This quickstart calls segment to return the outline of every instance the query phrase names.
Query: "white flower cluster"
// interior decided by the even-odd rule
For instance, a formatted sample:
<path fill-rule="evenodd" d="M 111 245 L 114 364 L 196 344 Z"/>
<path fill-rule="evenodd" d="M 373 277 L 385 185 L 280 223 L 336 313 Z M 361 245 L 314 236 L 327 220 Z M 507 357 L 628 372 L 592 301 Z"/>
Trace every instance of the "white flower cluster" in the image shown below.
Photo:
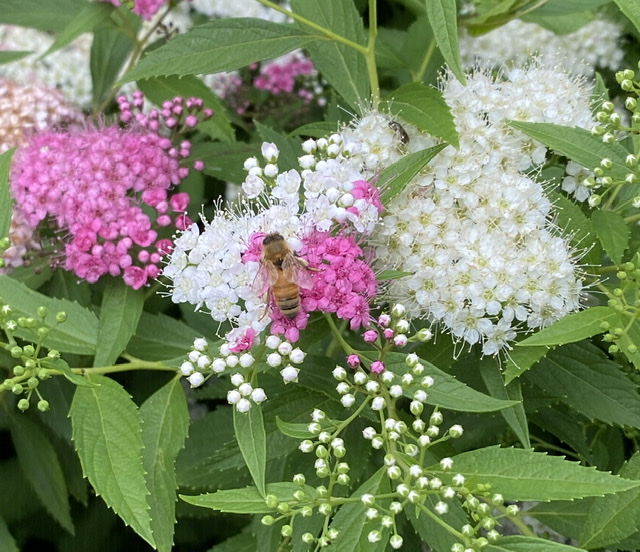
<path fill-rule="evenodd" d="M 54 37 L 46 33 L 33 29 L 5 25 L 0 27 L 0 50 L 34 51 L 34 53 L 17 61 L 0 66 L 0 76 L 23 85 L 34 84 L 47 88 L 59 90 L 67 100 L 81 107 L 91 106 L 92 84 L 88 60 L 92 41 L 89 34 L 82 35 L 65 47 L 40 60 L 38 58 L 54 43 Z"/>
<path fill-rule="evenodd" d="M 534 56 L 546 65 L 555 65 L 559 64 L 571 73 L 592 76 L 597 67 L 615 70 L 620 66 L 625 52 L 618 46 L 623 30 L 618 24 L 601 20 L 594 20 L 572 33 L 564 35 L 558 35 L 534 23 L 527 23 L 520 20 L 512 20 L 507 24 L 481 36 L 474 37 L 463 31 L 460 38 L 460 50 L 463 63 L 468 69 L 477 65 L 500 67 L 510 64 L 522 65 Z"/>
<path fill-rule="evenodd" d="M 451 78 L 444 82 L 444 96 L 452 111 L 459 134 L 460 146 L 457 150 L 450 146 L 443 150 L 419 176 L 387 206 L 386 214 L 373 237 L 377 243 L 376 258 L 384 260 L 384 268 L 394 267 L 411 275 L 390 282 L 388 296 L 407 305 L 410 316 L 424 317 L 447 328 L 454 337 L 469 344 L 482 343 L 483 354 L 495 354 L 515 338 L 519 327 L 526 329 L 543 327 L 579 308 L 581 285 L 573 254 L 564 237 L 558 235 L 550 223 L 551 207 L 542 186 L 521 171 L 543 160 L 547 150 L 520 133 L 511 131 L 505 122 L 510 119 L 591 127 L 588 96 L 581 82 L 564 73 L 533 66 L 507 73 L 505 81 L 497 81 L 483 73 L 469 74 L 466 87 Z"/>

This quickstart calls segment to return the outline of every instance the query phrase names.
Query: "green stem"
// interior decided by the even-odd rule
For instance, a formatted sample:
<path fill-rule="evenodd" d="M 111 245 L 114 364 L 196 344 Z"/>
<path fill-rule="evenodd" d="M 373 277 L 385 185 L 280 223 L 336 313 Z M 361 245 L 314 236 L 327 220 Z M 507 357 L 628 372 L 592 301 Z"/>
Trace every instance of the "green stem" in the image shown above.
<path fill-rule="evenodd" d="M 378 32 L 377 17 L 377 4 L 376 0 L 369 0 L 369 33 L 365 56 L 372 96 L 372 107 L 377 108 L 380 98 L 379 82 L 375 54 L 375 46 Z"/>
<path fill-rule="evenodd" d="M 324 313 L 324 316 L 328 323 L 334 337 L 340 344 L 347 355 L 356 354 L 357 351 L 350 346 L 344 339 L 340 331 L 337 327 L 332 317 L 329 313 Z"/>
<path fill-rule="evenodd" d="M 422 82 L 427 69 L 429 63 L 432 57 L 436 47 L 436 43 L 435 39 L 432 39 L 427 50 L 424 55 L 419 70 L 411 75 L 414 82 Z"/>
<path fill-rule="evenodd" d="M 337 351 L 341 344 L 340 343 L 335 335 L 333 335 L 332 340 L 326 352 L 326 357 L 332 358 L 336 355 Z M 339 336 L 343 334 L 346 329 L 348 322 L 347 320 L 343 320 L 340 325 L 338 329 Z"/>
<path fill-rule="evenodd" d="M 457 538 L 461 541 L 467 543 L 468 539 L 461 533 L 452 527 L 443 520 L 429 509 L 422 505 L 417 505 L 418 508 L 434 521 L 448 532 Z"/>
<path fill-rule="evenodd" d="M 137 359 L 126 363 L 108 366 L 94 367 L 73 368 L 72 372 L 76 374 L 83 375 L 86 373 L 95 374 L 107 374 L 123 372 L 135 370 L 155 370 L 176 372 L 176 368 L 165 364 L 161 362 L 146 361 Z"/>
<path fill-rule="evenodd" d="M 624 218 L 624 221 L 628 224 L 634 223 L 638 221 L 640 221 L 640 214 L 635 214 L 637 215 L 632 215 Z"/>
<path fill-rule="evenodd" d="M 612 206 L 614 201 L 617 197 L 620 191 L 621 191 L 622 185 L 618 185 L 613 188 L 613 189 L 606 204 L 602 207 L 602 210 L 612 210 Z"/>
<path fill-rule="evenodd" d="M 319 32 L 332 40 L 343 44 L 367 56 L 367 48 L 342 36 L 337 34 L 326 28 L 302 16 L 268 0 L 256 0 L 261 4 L 287 16 L 298 22 L 311 28 Z"/>

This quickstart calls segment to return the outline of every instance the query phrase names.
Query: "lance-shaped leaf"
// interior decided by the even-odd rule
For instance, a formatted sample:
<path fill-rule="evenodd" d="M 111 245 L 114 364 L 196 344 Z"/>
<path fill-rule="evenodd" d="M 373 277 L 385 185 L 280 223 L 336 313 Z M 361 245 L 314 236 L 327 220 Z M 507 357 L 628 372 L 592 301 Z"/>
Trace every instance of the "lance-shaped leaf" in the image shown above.
<path fill-rule="evenodd" d="M 630 324 L 629 317 L 619 314 L 612 326 L 615 327 L 624 328 L 624 332 L 617 340 L 617 344 L 621 351 L 634 366 L 636 370 L 640 370 L 640 351 L 637 345 L 640 341 L 640 321 L 634 319 Z"/>
<path fill-rule="evenodd" d="M 629 480 L 574 463 L 557 456 L 550 456 L 527 449 L 505 448 L 494 446 L 462 453 L 454 457 L 454 471 L 478 483 L 489 483 L 493 492 L 501 493 L 506 500 L 531 500 L 536 501 L 567 500 L 592 496 L 601 496 L 626 490 L 640 486 L 640 481 Z M 435 474 L 444 473 L 438 464 L 428 470 Z"/>
<path fill-rule="evenodd" d="M 528 370 L 538 362 L 550 349 L 545 346 L 539 346 L 537 347 L 517 347 L 510 351 L 504 365 L 504 378 L 505 384 L 509 384 Z"/>
<path fill-rule="evenodd" d="M 527 373 L 527 378 L 549 394 L 555 396 L 559 394 L 563 397 L 562 401 L 578 412 L 592 419 L 597 419 L 610 424 L 636 427 L 640 427 L 640 403 L 637 386 L 621 371 L 617 364 L 611 361 L 596 347 L 588 342 L 567 345 L 549 353 L 535 368 Z"/>
<path fill-rule="evenodd" d="M 12 157 L 15 149 L 11 149 L 0 155 L 0 240 L 9 234 L 12 209 L 12 203 L 9 188 L 9 170 Z"/>
<path fill-rule="evenodd" d="M 615 265 L 620 265 L 623 255 L 628 247 L 631 234 L 631 230 L 620 214 L 612 211 L 595 210 L 592 214 L 591 219 L 594 229 L 602 246 Z"/>
<path fill-rule="evenodd" d="M 179 494 L 179 498 L 192 505 L 230 513 L 247 514 L 263 514 L 275 511 L 267 505 L 264 496 L 254 487 L 245 487 L 247 488 L 225 490 L 193 496 Z M 277 497 L 279 501 L 288 501 L 293 500 L 293 494 L 297 491 L 302 489 L 310 496 L 314 496 L 314 488 L 305 485 L 301 486 L 290 482 L 269 483 L 266 487 L 266 493 Z"/>
<path fill-rule="evenodd" d="M 138 64 L 123 77 L 122 82 L 161 76 L 176 75 L 210 74 L 237 69 L 258 61 L 274 58 L 306 45 L 315 38 L 320 38 L 300 29 L 287 25 L 254 18 L 224 18 L 207 22 L 179 35 L 166 44 L 144 56 Z"/>
<path fill-rule="evenodd" d="M 97 384 L 93 383 L 87 378 L 73 372 L 67 362 L 61 358 L 53 359 L 45 358 L 41 360 L 42 367 L 49 369 L 56 370 L 62 373 L 67 380 L 78 386 L 89 387 L 97 387 Z"/>
<path fill-rule="evenodd" d="M 143 290 L 135 290 L 119 279 L 114 279 L 110 279 L 105 289 L 101 306 L 98 330 L 97 350 L 94 360 L 94 366 L 108 366 L 113 364 L 124 350 L 131 337 L 136 330 L 144 304 Z"/>
<path fill-rule="evenodd" d="M 11 420 L 11 434 L 18 458 L 23 471 L 44 507 L 63 528 L 70 533 L 75 533 L 68 498 L 68 493 L 61 465 L 54 447 L 43 428 L 24 415 L 12 415 Z"/>
<path fill-rule="evenodd" d="M 23 58 L 33 53 L 33 51 L 6 50 L 0 52 L 0 65 L 13 62 Z"/>
<path fill-rule="evenodd" d="M 321 74 L 348 103 L 350 107 L 360 114 L 369 101 L 369 79 L 364 55 L 348 45 L 332 40 L 317 40 L 307 44 L 307 49 L 313 62 Z M 361 46 L 366 42 L 362 20 L 353 2 L 341 0 L 293 0 L 292 5 L 294 12 L 319 25 Z M 308 32 L 316 32 L 302 22 L 298 22 L 299 27 Z"/>
<path fill-rule="evenodd" d="M 116 382 L 104 376 L 91 375 L 87 377 L 100 386 L 95 388 L 78 387 L 69 413 L 72 419 L 73 437 L 85 477 L 89 480 L 95 491 L 136 533 L 151 545 L 155 546 L 151 525 L 150 511 L 147 499 L 149 492 L 146 485 L 142 454 L 143 445 L 140 416 L 136 406 L 127 392 Z"/>
<path fill-rule="evenodd" d="M 425 0 L 428 19 L 436 40 L 439 49 L 444 59 L 460 82 L 465 83 L 466 81 L 462 68 L 459 49 L 457 18 L 457 6 L 455 0 Z"/>
<path fill-rule="evenodd" d="M 515 344 L 522 347 L 541 346 L 552 346 L 580 341 L 603 332 L 602 323 L 615 321 L 617 313 L 609 307 L 599 306 L 601 307 L 593 307 L 583 311 L 569 315 L 561 319 L 524 340 Z"/>
<path fill-rule="evenodd" d="M 234 425 L 237 442 L 245 462 L 260 493 L 265 496 L 266 447 L 266 436 L 262 411 L 259 405 L 253 405 L 247 413 L 240 413 L 234 407 Z"/>
<path fill-rule="evenodd" d="M 414 125 L 420 130 L 441 138 L 457 148 L 458 144 L 458 135 L 450 109 L 439 90 L 419 83 L 409 83 L 399 88 L 381 103 L 381 109 L 386 109 L 403 120 Z"/>
<path fill-rule="evenodd" d="M 424 365 L 425 369 L 422 377 L 431 376 L 435 383 L 428 391 L 427 403 L 451 410 L 463 412 L 491 412 L 518 405 L 518 401 L 498 399 L 479 392 L 460 381 L 453 376 L 444 372 L 425 360 L 419 360 Z M 385 367 L 397 374 L 402 375 L 410 370 L 407 366 L 405 361 L 406 355 L 401 353 L 388 353 L 385 357 Z M 406 396 L 411 397 L 418 387 L 413 385 L 405 390 Z"/>
<path fill-rule="evenodd" d="M 175 461 L 186 440 L 189 424 L 189 414 L 185 397 L 179 378 L 174 378 L 145 401 L 140 408 L 144 444 L 143 461 L 150 495 L 149 499 L 152 530 L 158 550 L 169 552 L 173 544 L 173 530 L 175 522 L 175 504 L 177 499 L 176 488 Z"/>
<path fill-rule="evenodd" d="M 612 162 L 612 166 L 609 172 L 616 178 L 624 179 L 629 172 L 625 162 L 628 151 L 618 143 L 606 144 L 598 137 L 594 136 L 587 130 L 576 127 L 569 127 L 548 123 L 538 123 L 510 121 L 510 126 L 541 142 L 546 146 L 591 170 L 599 166 L 603 158 L 609 158 Z"/>
<path fill-rule="evenodd" d="M 44 306 L 48 308 L 49 313 L 44 322 L 51 330 L 45 341 L 46 346 L 62 352 L 81 354 L 94 354 L 96 348 L 98 321 L 94 313 L 76 303 L 63 299 L 51 298 L 33 290 L 21 283 L 3 274 L 0 278 L 0 297 L 10 304 L 12 308 L 12 315 L 16 317 L 22 316 L 29 317 L 35 316 L 39 307 Z M 25 329 L 18 329 L 13 333 L 19 337 L 34 338 L 33 333 Z M 55 318 L 57 312 L 66 312 L 67 320 L 63 323 L 57 324 Z"/>
<path fill-rule="evenodd" d="M 423 150 L 405 155 L 398 161 L 389 166 L 383 170 L 378 179 L 377 186 L 382 190 L 384 203 L 388 205 L 389 201 L 402 192 L 411 180 L 441 151 L 445 148 L 447 144 L 440 144 L 433 147 Z M 382 280 L 385 278 L 378 278 Z"/>
<path fill-rule="evenodd" d="M 39 29 L 45 31 L 62 31 L 76 16 L 81 9 L 86 6 L 86 0 L 58 0 L 54 3 L 49 0 L 3 0 L 0 12 L 0 23 L 8 24 Z"/>
<path fill-rule="evenodd" d="M 637 1 L 633 0 L 614 0 L 615 3 L 623 13 L 635 27 L 640 33 L 640 5 Z"/>
<path fill-rule="evenodd" d="M 515 535 L 500 538 L 498 542 L 494 544 L 489 544 L 484 550 L 491 552 L 581 552 L 585 552 L 583 549 L 542 538 Z"/>

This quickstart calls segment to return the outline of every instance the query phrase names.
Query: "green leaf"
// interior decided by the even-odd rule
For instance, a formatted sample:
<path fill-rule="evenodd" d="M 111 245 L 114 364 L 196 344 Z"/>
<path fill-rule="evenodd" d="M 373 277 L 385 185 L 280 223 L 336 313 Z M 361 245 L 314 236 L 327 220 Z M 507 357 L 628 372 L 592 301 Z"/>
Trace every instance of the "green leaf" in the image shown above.
<path fill-rule="evenodd" d="M 615 3 L 619 8 L 622 12 L 629 20 L 640 33 L 640 6 L 637 1 L 633 0 L 614 0 Z"/>
<path fill-rule="evenodd" d="M 266 505 L 264 496 L 253 486 L 240 489 L 223 490 L 212 493 L 207 493 L 195 496 L 179 495 L 182 500 L 193 505 L 229 513 L 248 514 L 265 514 L 275 511 Z M 281 501 L 293 501 L 293 493 L 301 489 L 313 496 L 314 491 L 311 487 L 298 485 L 290 482 L 270 483 L 266 487 L 266 494 L 275 495 Z"/>
<path fill-rule="evenodd" d="M 370 94 L 369 81 L 365 58 L 361 53 L 350 47 L 332 40 L 315 40 L 306 46 L 309 56 L 320 73 L 356 113 L 362 113 L 363 109 L 369 104 Z M 360 45 L 365 45 L 365 36 L 362 20 L 353 2 L 341 0 L 292 0 L 292 7 L 294 12 L 331 31 Z M 311 32 L 311 29 L 302 23 L 297 23 L 300 28 Z"/>
<path fill-rule="evenodd" d="M 94 366 L 111 366 L 125 349 L 138 324 L 144 304 L 143 290 L 135 290 L 119 279 L 109 279 L 105 288 L 100 313 L 98 332 L 97 349 L 94 361 Z"/>
<path fill-rule="evenodd" d="M 429 376 L 433 377 L 434 384 L 428 391 L 427 403 L 432 405 L 451 410 L 462 412 L 491 412 L 518 405 L 518 401 L 497 399 L 481 393 L 461 382 L 453 376 L 447 374 L 425 360 L 421 359 L 420 362 L 424 365 L 425 369 L 422 377 Z M 406 355 L 401 353 L 387 353 L 385 365 L 388 369 L 399 375 L 403 375 L 409 370 L 405 362 Z M 407 397 L 412 395 L 416 388 L 410 387 L 404 391 Z"/>
<path fill-rule="evenodd" d="M 102 24 L 95 29 L 93 39 L 90 56 L 90 68 L 93 86 L 92 95 L 92 104 L 95 109 L 100 108 L 110 92 L 123 67 L 133 50 L 134 44 L 131 38 L 121 29 L 109 24 Z"/>
<path fill-rule="evenodd" d="M 456 0 L 425 0 L 427 15 L 437 43 L 438 47 L 446 62 L 461 83 L 465 84 L 466 80 L 462 68 L 459 49 L 458 37 L 457 14 Z"/>
<path fill-rule="evenodd" d="M 309 430 L 309 423 L 296 423 L 286 422 L 282 420 L 278 417 L 276 417 L 276 422 L 277 426 L 281 433 L 294 438 L 302 440 L 305 439 L 313 438 L 313 434 Z"/>
<path fill-rule="evenodd" d="M 110 4 L 99 2 L 86 3 L 82 8 L 62 31 L 58 33 L 52 45 L 37 59 L 42 59 L 69 44 L 83 33 L 92 31 L 94 27 L 108 17 L 114 10 L 114 6 Z"/>
<path fill-rule="evenodd" d="M 339 531 L 338 538 L 327 547 L 325 549 L 329 551 L 334 550 L 345 551 L 358 550 L 357 547 L 361 539 L 362 535 L 371 530 L 371 527 L 367 527 L 366 510 L 360 501 L 346 503 L 339 509 L 331 521 L 330 528 Z M 368 493 L 374 495 L 378 493 L 378 489 L 386 478 L 385 468 L 380 468 L 350 496 L 354 498 Z"/>
<path fill-rule="evenodd" d="M 179 75 L 210 74 L 237 69 L 261 60 L 275 58 L 293 50 L 304 46 L 317 37 L 292 26 L 254 18 L 224 18 L 210 21 L 192 28 L 184 34 L 180 34 L 166 44 L 155 50 L 146 54 L 135 67 L 124 76 L 121 82 L 126 82 L 160 76 Z"/>
<path fill-rule="evenodd" d="M 428 515 L 416 508 L 409 507 L 404 509 L 405 514 L 413 527 L 424 542 L 428 543 L 429 547 L 435 552 L 450 552 L 453 544 L 458 542 L 457 538 L 447 530 L 451 527 L 461 527 L 469 522 L 469 518 L 466 513 L 462 508 L 459 502 L 455 501 L 449 501 L 448 505 L 449 509 L 444 515 L 436 513 L 435 506 L 439 500 L 439 496 L 432 494 L 428 494 L 424 505 L 435 515 L 433 517 Z M 442 521 L 446 524 L 444 526 L 439 523 Z"/>
<path fill-rule="evenodd" d="M 173 544 L 173 532 L 175 521 L 175 504 L 177 499 L 176 488 L 175 461 L 186 440 L 189 426 L 189 413 L 183 389 L 179 377 L 175 377 L 145 401 L 140 408 L 140 416 L 142 420 L 142 436 L 144 445 L 143 460 L 147 484 L 150 491 L 149 503 L 150 505 L 151 527 L 158 550 L 170 552 Z"/>
<path fill-rule="evenodd" d="M 536 9 L 533 13 L 546 16 L 555 16 L 580 12 L 587 10 L 596 8 L 609 2 L 611 0 L 549 0 Z"/>
<path fill-rule="evenodd" d="M 5 50 L 7 51 L 0 51 L 0 65 L 13 62 L 23 58 L 29 55 L 35 53 L 32 51 Z"/>
<path fill-rule="evenodd" d="M 59 371 L 63 374 L 65 378 L 77 386 L 88 387 L 97 387 L 97 384 L 93 383 L 86 378 L 78 374 L 74 373 L 66 361 L 60 358 L 55 359 L 44 358 L 41 362 L 43 367 Z"/>
<path fill-rule="evenodd" d="M 0 550 L 7 552 L 20 552 L 15 540 L 10 533 L 8 528 L 3 518 L 0 516 Z"/>
<path fill-rule="evenodd" d="M 398 116 L 403 120 L 414 125 L 420 130 L 441 138 L 457 148 L 459 144 L 457 132 L 450 109 L 444 100 L 440 91 L 432 87 L 419 83 L 409 83 L 399 88 L 381 103 L 381 110 L 387 109 L 393 114 Z"/>
<path fill-rule="evenodd" d="M 552 346 L 569 343 L 576 342 L 601 333 L 604 331 L 601 326 L 603 322 L 612 322 L 615 318 L 617 314 L 611 307 L 598 306 L 566 316 L 522 341 L 519 342 L 515 345 L 524 347 L 539 346 Z"/>
<path fill-rule="evenodd" d="M 528 370 L 538 362 L 550 349 L 545 346 L 539 346 L 537 347 L 516 347 L 510 351 L 504 365 L 504 378 L 505 384 L 509 384 Z"/>
<path fill-rule="evenodd" d="M 45 31 L 62 31 L 75 17 L 80 10 L 86 6 L 86 0 L 57 0 L 53 2 L 49 0 L 3 0 L 0 15 L 0 23 L 34 28 Z"/>
<path fill-rule="evenodd" d="M 484 550 L 488 552 L 568 552 L 585 551 L 583 549 L 542 538 L 521 536 L 520 535 L 509 536 L 501 537 L 497 543 L 488 545 Z"/>
<path fill-rule="evenodd" d="M 601 496 L 626 490 L 640 486 L 640 481 L 632 481 L 571 462 L 557 456 L 550 456 L 530 450 L 493 446 L 463 453 L 454 457 L 454 468 L 456 472 L 479 483 L 490 483 L 492 492 L 501 493 L 506 500 L 531 500 L 536 501 L 567 500 L 591 496 Z M 437 463 L 429 469 L 434 475 L 445 474 Z"/>
<path fill-rule="evenodd" d="M 522 401 L 522 394 L 518 382 L 513 383 L 509 386 L 505 386 L 498 362 L 494 359 L 486 359 L 479 363 L 480 374 L 489 392 L 493 397 L 504 400 L 516 400 L 520 402 L 512 408 L 500 410 L 500 412 L 503 417 L 525 448 L 531 448 L 528 427 L 527 418 Z"/>
<path fill-rule="evenodd" d="M 622 258 L 624 253 L 628 247 L 631 234 L 630 229 L 621 215 L 612 211 L 594 210 L 591 217 L 594 229 L 602 246 L 612 260 L 614 264 L 618 265 L 622 262 Z"/>
<path fill-rule="evenodd" d="M 533 13 L 520 18 L 523 22 L 534 23 L 552 32 L 557 35 L 565 35 L 576 32 L 583 26 L 594 20 L 594 14 L 588 11 L 578 12 L 570 14 L 547 16 L 538 16 Z"/>
<path fill-rule="evenodd" d="M 389 269 L 390 270 L 384 270 L 377 275 L 377 281 L 383 281 L 399 279 L 412 274 L 413 273 Z"/>
<path fill-rule="evenodd" d="M 9 173 L 11 161 L 15 148 L 13 148 L 0 155 L 0 239 L 6 237 L 9 233 L 12 211 L 12 202 L 9 187 Z"/>
<path fill-rule="evenodd" d="M 185 98 L 196 97 L 204 100 L 203 107 L 213 109 L 214 115 L 210 120 L 199 123 L 197 128 L 211 137 L 226 142 L 235 142 L 235 134 L 227 115 L 225 106 L 215 93 L 197 77 L 188 75 L 180 78 L 174 76 L 158 77 L 139 81 L 138 86 L 148 100 L 159 106 L 165 101 L 181 96 Z"/>
<path fill-rule="evenodd" d="M 580 544 L 588 549 L 601 548 L 612 546 L 636 532 L 640 527 L 640 489 L 637 488 L 598 499 L 594 499 L 586 517 L 582 532 L 580 536 Z"/>
<path fill-rule="evenodd" d="M 306 136 L 314 138 L 320 138 L 329 135 L 338 131 L 338 123 L 331 121 L 319 121 L 306 124 L 290 132 L 288 136 Z"/>
<path fill-rule="evenodd" d="M 561 126 L 550 123 L 538 123 L 510 121 L 509 125 L 534 139 L 539 141 L 546 146 L 591 170 L 595 167 L 599 167 L 602 159 L 607 158 L 611 159 L 612 163 L 610 174 L 616 178 L 624 179 L 629 171 L 625 164 L 625 160 L 628 153 L 626 149 L 618 143 L 604 144 L 601 139 L 593 135 L 588 131 L 582 128 Z"/>
<path fill-rule="evenodd" d="M 57 522 L 67 531 L 73 535 L 74 527 L 71 516 L 67 490 L 61 465 L 54 447 L 41 427 L 24 414 L 11 415 L 11 433 L 13 442 L 22 470 L 36 494 L 46 509 Z"/>
<path fill-rule="evenodd" d="M 528 372 L 527 378 L 548 393 L 561 394 L 565 403 L 575 410 L 591 419 L 596 419 L 611 424 L 626 425 L 634 427 L 640 426 L 640 404 L 638 389 L 620 369 L 617 364 L 610 361 L 596 346 L 586 343 L 568 345 L 551 352 L 539 362 L 535 369 Z"/>
<path fill-rule="evenodd" d="M 96 492 L 115 513 L 141 537 L 151 545 L 156 547 L 152 532 L 149 506 L 146 499 L 149 493 L 146 485 L 142 454 L 143 444 L 140 416 L 136 406 L 122 386 L 111 379 L 100 375 L 88 375 L 89 380 L 100 385 L 97 389 L 77 387 L 69 414 L 72 420 L 73 438 L 81 463 L 83 471 Z"/>
<path fill-rule="evenodd" d="M 402 192 L 411 180 L 443 149 L 448 145 L 446 144 L 440 144 L 433 147 L 423 150 L 405 155 L 400 160 L 385 168 L 380 175 L 377 186 L 383 191 L 383 199 L 386 204 L 393 198 Z M 380 281 L 385 278 L 379 278 Z"/>
<path fill-rule="evenodd" d="M 3 274 L 0 278 L 0 297 L 10 304 L 13 310 L 13 316 L 35 317 L 39 306 L 44 306 L 49 309 L 49 313 L 44 322 L 51 330 L 45 341 L 47 347 L 63 352 L 91 355 L 95 353 L 98 324 L 96 316 L 89 310 L 73 302 L 63 299 L 51 298 L 30 289 L 25 285 Z M 13 333 L 20 337 L 33 339 L 34 335 L 29 330 L 19 329 Z M 65 323 L 57 324 L 55 320 L 56 313 L 62 311 L 68 315 Z"/>
<path fill-rule="evenodd" d="M 262 411 L 259 405 L 253 405 L 247 413 L 240 413 L 234 407 L 234 426 L 237 442 L 245 462 L 250 472 L 258 490 L 263 496 L 266 496 L 265 489 L 266 453 L 266 436 Z"/>

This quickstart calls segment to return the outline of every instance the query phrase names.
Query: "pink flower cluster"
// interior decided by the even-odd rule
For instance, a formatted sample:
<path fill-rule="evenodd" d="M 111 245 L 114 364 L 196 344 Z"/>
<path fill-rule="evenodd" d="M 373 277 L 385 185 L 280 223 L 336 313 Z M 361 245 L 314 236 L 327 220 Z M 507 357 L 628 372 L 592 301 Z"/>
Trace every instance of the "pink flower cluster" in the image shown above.
<path fill-rule="evenodd" d="M 135 0 L 135 4 L 131 11 L 139 15 L 144 19 L 149 21 L 160 9 L 163 5 L 167 4 L 167 0 Z M 115 6 L 119 7 L 121 5 L 126 3 L 125 1 L 117 0 L 102 0 L 111 2 Z"/>
<path fill-rule="evenodd" d="M 190 143 L 184 140 L 177 149 L 170 139 L 135 122 L 124 129 L 117 126 L 101 128 L 71 128 L 66 131 L 44 131 L 33 136 L 27 145 L 16 152 L 11 168 L 11 189 L 18 213 L 34 228 L 44 222 L 51 227 L 64 247 L 64 258 L 57 262 L 91 284 L 104 275 L 122 276 L 126 284 L 138 289 L 160 274 L 160 260 L 171 249 L 171 240 L 159 237 L 159 229 L 173 225 L 178 229 L 183 229 L 192 223 L 184 213 L 190 200 L 185 192 L 169 196 L 168 192 L 188 175 L 189 169 L 180 166 L 181 160 L 190 154 Z"/>
<path fill-rule="evenodd" d="M 300 76 L 307 76 L 315 74 L 315 68 L 311 60 L 300 54 L 293 54 L 281 60 L 277 60 L 262 67 L 259 75 L 255 77 L 253 84 L 258 89 L 267 91 L 275 95 L 282 93 L 293 93 L 296 83 L 296 79 Z M 302 87 L 298 92 L 298 95 L 309 102 L 314 96 L 313 92 Z"/>
<path fill-rule="evenodd" d="M 363 258 L 364 254 L 352 235 L 332 235 L 328 232 L 315 231 L 301 239 L 303 246 L 299 255 L 308 262 L 313 283 L 310 289 L 300 288 L 301 301 L 299 314 L 293 319 L 286 318 L 274 302 L 274 298 L 270 297 L 271 334 L 284 334 L 289 341 L 294 342 L 299 339 L 299 331 L 306 327 L 309 312 L 316 311 L 335 313 L 339 318 L 350 321 L 350 329 L 356 329 L 369 324 L 371 320 L 369 302 L 376 294 L 377 284 L 374 272 Z M 243 261 L 259 261 L 262 248 L 263 233 L 256 233 L 251 236 L 249 249 L 243 256 Z"/>

